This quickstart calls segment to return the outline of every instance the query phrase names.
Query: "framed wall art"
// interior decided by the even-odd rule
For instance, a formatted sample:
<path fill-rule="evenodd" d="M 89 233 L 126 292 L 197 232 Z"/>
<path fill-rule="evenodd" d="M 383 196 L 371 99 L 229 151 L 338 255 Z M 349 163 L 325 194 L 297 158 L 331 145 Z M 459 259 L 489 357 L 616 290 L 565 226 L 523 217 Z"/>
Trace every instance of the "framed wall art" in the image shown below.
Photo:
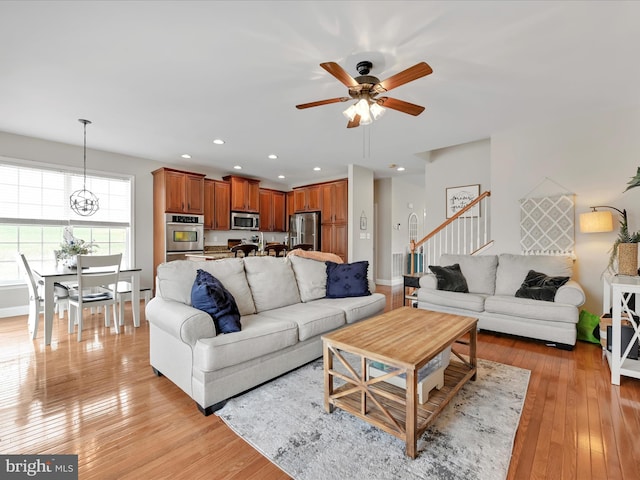
<path fill-rule="evenodd" d="M 446 217 L 447 219 L 452 217 L 480 195 L 480 187 L 479 183 L 474 185 L 470 185 L 446 188 Z M 480 217 L 480 205 L 478 204 L 464 215 L 465 218 L 472 217 Z"/>

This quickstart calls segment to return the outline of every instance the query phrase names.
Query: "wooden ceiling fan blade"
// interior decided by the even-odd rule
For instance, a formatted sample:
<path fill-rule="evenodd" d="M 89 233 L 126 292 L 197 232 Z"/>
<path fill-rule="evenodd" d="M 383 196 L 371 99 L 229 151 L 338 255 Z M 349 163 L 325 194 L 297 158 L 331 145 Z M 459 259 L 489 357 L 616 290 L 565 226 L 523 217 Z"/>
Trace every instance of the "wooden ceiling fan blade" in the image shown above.
<path fill-rule="evenodd" d="M 433 71 L 431 67 L 425 62 L 421 62 L 380 82 L 373 87 L 373 90 L 378 93 L 382 93 L 390 90 L 432 73 Z"/>
<path fill-rule="evenodd" d="M 392 109 L 415 116 L 419 115 L 426 109 L 424 107 L 397 99 L 386 97 L 381 97 L 376 100 L 377 104 L 386 108 Z"/>
<path fill-rule="evenodd" d="M 338 97 L 335 98 L 324 100 L 307 103 L 298 105 L 295 107 L 299 109 L 304 109 L 319 106 L 351 100 L 351 97 Z"/>
<path fill-rule="evenodd" d="M 356 114 L 354 117 L 354 119 L 348 122 L 347 127 L 347 128 L 351 128 L 358 127 L 360 124 L 360 115 Z"/>
<path fill-rule="evenodd" d="M 327 62 L 325 63 L 321 63 L 320 66 L 346 86 L 350 88 L 355 87 L 359 85 L 357 81 L 346 72 L 341 66 L 334 62 Z"/>

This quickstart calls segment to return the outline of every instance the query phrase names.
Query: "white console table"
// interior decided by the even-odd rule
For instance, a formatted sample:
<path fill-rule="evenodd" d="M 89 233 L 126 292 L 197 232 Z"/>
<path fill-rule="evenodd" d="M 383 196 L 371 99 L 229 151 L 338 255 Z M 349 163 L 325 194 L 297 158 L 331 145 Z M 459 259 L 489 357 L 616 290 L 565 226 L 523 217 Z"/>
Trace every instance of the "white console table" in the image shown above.
<path fill-rule="evenodd" d="M 640 277 L 632 276 L 614 276 L 604 278 L 604 297 L 602 302 L 606 313 L 612 305 L 612 338 L 611 342 L 612 352 L 604 349 L 611 371 L 611 382 L 616 385 L 620 385 L 620 376 L 623 375 L 640 379 L 640 361 L 627 358 L 632 345 L 640 338 L 640 327 L 633 317 L 640 308 Z M 635 332 L 625 351 L 621 353 L 621 320 L 623 313 L 628 318 Z M 628 307 L 628 300 L 632 294 L 636 298 L 635 311 Z"/>

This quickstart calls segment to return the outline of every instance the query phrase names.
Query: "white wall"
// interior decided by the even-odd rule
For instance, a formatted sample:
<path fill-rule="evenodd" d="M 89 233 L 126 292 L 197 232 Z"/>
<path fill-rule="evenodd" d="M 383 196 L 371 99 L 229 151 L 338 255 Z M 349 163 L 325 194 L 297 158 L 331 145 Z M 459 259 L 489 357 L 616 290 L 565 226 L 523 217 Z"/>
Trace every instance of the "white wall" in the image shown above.
<path fill-rule="evenodd" d="M 446 188 L 467 185 L 480 184 L 480 193 L 492 189 L 491 171 L 493 167 L 491 163 L 491 142 L 487 139 L 432 151 L 425 167 L 425 175 L 426 217 L 425 221 L 426 233 L 430 232 L 446 220 L 446 201 L 445 192 Z"/>
<path fill-rule="evenodd" d="M 612 233 L 581 234 L 577 225 L 579 214 L 589 211 L 588 207 L 594 205 L 610 205 L 628 211 L 630 232 L 640 230 L 640 187 L 623 193 L 630 178 L 634 176 L 640 163 L 640 108 L 607 112 L 594 112 L 589 116 L 561 119 L 541 125 L 516 128 L 491 136 L 491 175 L 493 220 L 493 236 L 496 241 L 495 251 L 519 253 L 519 199 L 536 194 L 547 195 L 565 189 L 576 194 L 576 255 L 575 272 L 587 295 L 587 302 L 583 308 L 594 313 L 601 313 L 602 291 L 601 275 L 606 269 L 610 248 L 616 237 L 618 228 Z"/>
<path fill-rule="evenodd" d="M 408 218 L 411 213 L 416 213 L 418 218 L 418 235 L 424 235 L 423 213 L 425 208 L 425 189 L 421 177 L 401 176 L 392 178 L 375 180 L 375 200 L 377 208 L 379 222 L 376 229 L 377 238 L 376 243 L 376 258 L 377 262 L 376 282 L 385 285 L 391 285 L 402 281 L 401 277 L 393 278 L 392 269 L 392 253 L 398 253 L 407 254 L 409 246 Z M 406 266 L 406 257 L 403 265 Z"/>
<path fill-rule="evenodd" d="M 374 260 L 373 247 L 375 227 L 373 203 L 374 205 L 374 183 L 372 170 L 358 165 L 350 164 L 348 170 L 348 250 L 348 261 L 351 262 L 367 260 L 370 266 L 369 274 L 372 275 L 374 268 Z M 363 214 L 367 219 L 367 230 L 360 230 L 360 218 Z"/>

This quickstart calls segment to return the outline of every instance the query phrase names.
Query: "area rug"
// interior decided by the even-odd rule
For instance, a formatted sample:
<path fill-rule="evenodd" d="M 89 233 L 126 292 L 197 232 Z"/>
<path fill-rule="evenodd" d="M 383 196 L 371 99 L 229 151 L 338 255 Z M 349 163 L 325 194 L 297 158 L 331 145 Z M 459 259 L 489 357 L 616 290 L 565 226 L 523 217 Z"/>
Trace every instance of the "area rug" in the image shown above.
<path fill-rule="evenodd" d="M 412 459 L 405 456 L 405 442 L 339 409 L 328 415 L 323 408 L 323 365 L 320 359 L 231 400 L 216 413 L 235 432 L 295 480 L 363 480 L 389 479 L 488 480 L 506 478 L 515 434 L 519 423 L 531 371 L 479 359 L 477 380 L 468 382 L 418 441 L 418 458 Z"/>

